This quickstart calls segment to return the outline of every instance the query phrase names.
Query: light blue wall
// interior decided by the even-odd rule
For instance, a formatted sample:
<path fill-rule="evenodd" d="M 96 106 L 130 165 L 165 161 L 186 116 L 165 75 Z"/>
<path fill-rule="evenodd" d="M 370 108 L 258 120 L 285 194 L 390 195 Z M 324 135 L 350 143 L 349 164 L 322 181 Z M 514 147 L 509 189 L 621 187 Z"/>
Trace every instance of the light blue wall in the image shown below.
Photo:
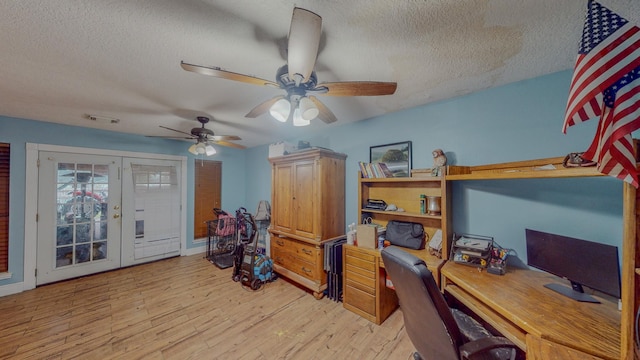
<path fill-rule="evenodd" d="M 271 167 L 268 158 L 268 145 L 263 145 L 246 150 L 246 182 L 247 186 L 246 191 L 246 196 L 247 202 L 245 206 L 249 212 L 254 213 L 260 200 L 264 200 L 271 201 Z"/>
<path fill-rule="evenodd" d="M 347 154 L 346 203 L 346 223 L 357 222 L 357 161 L 369 161 L 369 146 L 404 141 L 413 141 L 413 168 L 430 168 L 432 164 L 431 151 L 436 148 L 444 149 L 452 165 L 474 165 L 561 156 L 570 152 L 585 151 L 595 133 L 596 119 L 568 129 L 568 134 L 562 134 L 561 129 L 571 75 L 569 70 L 424 106 L 417 107 L 381 117 L 320 131 L 310 138 L 288 139 L 292 143 L 303 140 Z M 453 188 L 453 229 L 457 232 L 493 236 L 503 247 L 513 248 L 525 262 L 524 228 L 529 228 L 621 246 L 622 232 L 622 183 L 612 177 L 584 179 L 507 180 L 455 182 Z M 265 170 L 250 186 L 255 187 L 247 191 L 247 202 L 255 203 L 270 192 L 269 173 Z M 268 148 L 260 147 L 248 153 L 248 163 L 262 164 L 268 153 Z"/>
<path fill-rule="evenodd" d="M 325 147 L 347 154 L 346 201 L 346 224 L 357 221 L 357 161 L 369 161 L 369 147 L 392 142 L 413 141 L 413 168 L 431 168 L 431 151 L 436 148 L 444 148 L 452 165 L 472 165 L 560 156 L 570 152 L 585 150 L 594 134 L 596 122 L 590 121 L 570 128 L 567 135 L 560 133 L 571 73 L 566 71 L 424 106 L 416 107 L 381 117 L 318 131 L 311 137 L 287 140 L 296 144 L 298 140 L 310 141 L 311 145 Z M 453 231 L 492 236 L 503 246 L 515 249 L 524 260 L 524 231 L 527 227 L 621 246 L 622 230 L 622 186 L 620 181 L 605 177 L 596 179 L 512 180 L 456 182 L 453 187 Z M 0 286 L 22 280 L 24 246 L 25 142 L 175 155 L 186 155 L 185 142 L 149 138 L 121 133 L 58 125 L 28 120 L 0 117 L 0 142 L 11 142 L 11 169 L 10 270 L 15 276 L 10 280 L 0 281 Z M 222 203 L 223 209 L 234 210 L 243 205 L 252 213 L 260 200 L 271 198 L 271 173 L 268 161 L 268 146 L 260 146 L 242 151 L 221 147 L 214 159 L 223 162 Z M 193 172 L 197 163 L 190 154 L 187 181 L 187 224 L 193 224 Z M 187 229 L 188 248 L 193 248 L 193 227 Z"/>
<path fill-rule="evenodd" d="M 182 141 L 152 138 L 109 131 L 96 130 L 79 127 L 58 125 L 44 122 L 4 117 L 0 117 L 0 142 L 11 143 L 10 211 L 9 236 L 9 270 L 13 275 L 11 279 L 0 281 L 0 286 L 23 281 L 24 252 L 36 249 L 24 249 L 24 230 L 25 192 L 30 190 L 25 188 L 24 180 L 26 168 L 25 160 L 26 150 L 26 143 L 33 143 L 102 149 L 148 153 L 189 156 L 187 171 L 187 224 L 193 224 L 194 218 L 193 187 L 194 157 L 186 151 L 189 143 Z M 222 203 L 225 208 L 234 209 L 245 203 L 245 152 L 240 150 L 220 147 L 214 159 L 223 162 L 222 193 Z M 188 226 L 187 231 L 187 248 L 192 248 L 203 244 L 193 244 L 193 226 Z"/>

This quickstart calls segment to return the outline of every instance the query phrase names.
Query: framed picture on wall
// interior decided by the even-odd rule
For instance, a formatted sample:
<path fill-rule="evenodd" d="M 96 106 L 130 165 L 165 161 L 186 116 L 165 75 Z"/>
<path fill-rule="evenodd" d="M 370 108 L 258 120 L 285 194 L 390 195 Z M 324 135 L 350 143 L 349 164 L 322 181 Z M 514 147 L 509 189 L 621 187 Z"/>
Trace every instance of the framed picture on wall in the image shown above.
<path fill-rule="evenodd" d="M 380 162 L 385 163 L 392 173 L 394 177 L 409 177 L 412 166 L 412 157 L 411 153 L 412 141 L 407 141 L 405 142 L 401 142 L 382 145 L 372 146 L 370 148 L 370 163 L 376 163 Z"/>

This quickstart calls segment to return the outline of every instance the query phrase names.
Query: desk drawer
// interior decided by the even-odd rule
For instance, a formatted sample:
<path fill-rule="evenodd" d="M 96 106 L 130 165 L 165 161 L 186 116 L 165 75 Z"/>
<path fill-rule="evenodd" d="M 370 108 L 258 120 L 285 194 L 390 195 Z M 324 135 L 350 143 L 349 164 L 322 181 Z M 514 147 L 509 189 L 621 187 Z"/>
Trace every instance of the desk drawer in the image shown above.
<path fill-rule="evenodd" d="M 369 293 L 375 296 L 375 278 L 371 278 L 363 277 L 357 274 L 347 273 L 346 277 L 346 283 L 361 290 Z"/>
<path fill-rule="evenodd" d="M 373 267 L 369 267 L 363 268 L 362 266 L 358 266 L 362 264 L 354 264 L 351 260 L 351 258 L 347 258 L 346 262 L 345 263 L 345 272 L 354 273 L 356 273 L 366 277 L 373 278 L 375 277 L 375 271 L 376 273 L 375 265 L 375 263 Z"/>
<path fill-rule="evenodd" d="M 346 248 L 346 255 L 348 256 L 357 258 L 363 260 L 367 262 L 374 263 L 375 261 L 375 256 L 360 249 L 356 247 L 352 247 L 354 248 Z"/>
<path fill-rule="evenodd" d="M 354 269 L 358 268 L 365 271 L 373 273 L 376 269 L 375 259 L 370 261 L 368 260 L 364 260 L 358 257 L 353 256 L 349 255 L 354 253 L 352 252 L 347 252 L 346 260 L 346 264 L 351 266 L 353 270 Z"/>
<path fill-rule="evenodd" d="M 376 305 L 375 296 L 369 293 L 352 286 L 347 283 L 344 289 L 344 295 L 345 303 L 350 305 L 367 313 L 371 315 L 375 318 L 376 314 Z"/>

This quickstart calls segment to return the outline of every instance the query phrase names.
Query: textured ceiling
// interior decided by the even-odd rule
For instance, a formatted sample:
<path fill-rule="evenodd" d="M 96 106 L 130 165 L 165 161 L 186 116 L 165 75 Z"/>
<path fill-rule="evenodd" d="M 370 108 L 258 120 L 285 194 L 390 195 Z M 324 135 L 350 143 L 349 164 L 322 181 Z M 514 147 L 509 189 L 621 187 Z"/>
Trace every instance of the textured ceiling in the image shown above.
<path fill-rule="evenodd" d="M 71 0 L 7 0 L 0 3 L 0 115 L 149 135 L 175 135 L 159 125 L 186 131 L 198 126 L 194 116 L 209 115 L 216 121 L 206 126 L 218 134 L 240 135 L 243 140 L 236 143 L 251 147 L 290 137 L 302 137 L 315 130 L 361 120 L 508 83 L 571 68 L 575 58 L 587 0 L 374 0 L 326 1 L 158 0 L 85 1 Z M 323 31 L 316 67 L 319 82 L 340 81 L 393 81 L 399 84 L 395 95 L 376 97 L 320 97 L 337 117 L 339 122 L 329 125 L 316 120 L 308 127 L 298 128 L 275 121 L 267 114 L 252 120 L 244 117 L 255 105 L 284 92 L 277 89 L 200 75 L 182 70 L 180 60 L 273 80 L 277 69 L 286 63 L 287 36 L 294 5 L 322 15 Z M 601 0 L 602 4 L 636 24 L 640 24 L 640 0 Z M 105 116 L 120 119 L 118 124 L 90 121 L 86 114 Z"/>

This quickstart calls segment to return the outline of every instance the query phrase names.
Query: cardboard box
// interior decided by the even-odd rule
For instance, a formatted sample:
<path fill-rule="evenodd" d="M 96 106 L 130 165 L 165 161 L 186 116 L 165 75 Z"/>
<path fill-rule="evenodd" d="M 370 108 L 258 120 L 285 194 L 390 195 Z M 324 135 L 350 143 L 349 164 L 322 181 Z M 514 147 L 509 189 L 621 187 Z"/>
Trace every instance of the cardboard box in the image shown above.
<path fill-rule="evenodd" d="M 366 248 L 371 249 L 376 249 L 377 245 L 378 231 L 378 226 L 369 224 L 361 224 L 357 226 L 357 241 L 358 247 Z"/>
<path fill-rule="evenodd" d="M 269 158 L 277 157 L 289 154 L 289 153 L 294 151 L 296 149 L 295 145 L 285 142 L 276 142 L 278 143 L 270 144 L 269 147 Z"/>

